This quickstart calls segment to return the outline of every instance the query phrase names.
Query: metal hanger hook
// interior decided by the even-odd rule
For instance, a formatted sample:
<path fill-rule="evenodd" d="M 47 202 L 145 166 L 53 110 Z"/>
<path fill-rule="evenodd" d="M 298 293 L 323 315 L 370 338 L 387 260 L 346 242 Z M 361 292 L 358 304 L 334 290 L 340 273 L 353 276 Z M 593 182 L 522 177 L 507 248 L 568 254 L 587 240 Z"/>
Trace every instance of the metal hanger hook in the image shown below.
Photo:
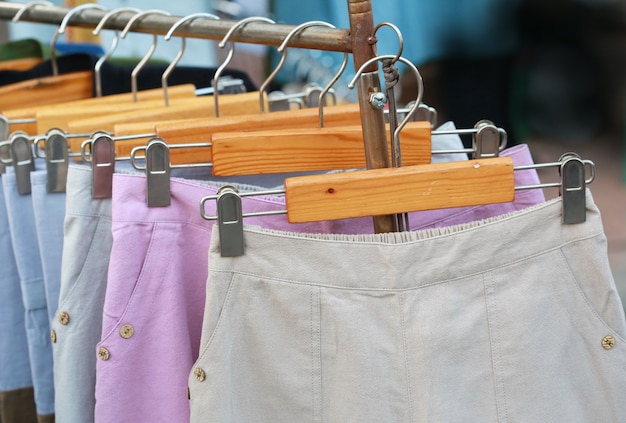
<path fill-rule="evenodd" d="M 403 52 L 404 42 L 403 37 L 401 32 L 397 26 L 391 23 L 387 22 L 382 22 L 376 26 L 372 35 L 370 38 L 370 43 L 375 44 L 377 40 L 376 34 L 379 29 L 384 26 L 390 27 L 396 34 L 398 38 L 399 43 L 399 47 L 398 51 L 396 55 L 393 59 L 391 63 L 393 64 L 401 58 Z"/>
<path fill-rule="evenodd" d="M 134 102 L 137 102 L 137 94 L 138 90 L 137 85 L 137 80 L 139 72 L 143 69 L 146 64 L 151 58 L 155 51 L 157 46 L 157 35 L 153 33 L 153 41 L 149 50 L 146 54 L 133 69 L 131 73 L 131 90 Z M 121 38 L 125 38 L 132 27 L 138 20 L 147 15 L 152 14 L 157 14 L 165 16 L 172 16 L 169 12 L 157 9 L 149 9 L 141 12 L 135 15 L 128 21 L 121 34 Z"/>
<path fill-rule="evenodd" d="M 99 58 L 94 67 L 94 73 L 96 85 L 96 97 L 102 97 L 101 66 L 112 56 L 118 45 L 120 36 L 118 30 L 116 30 L 113 40 L 109 49 L 103 56 Z M 101 19 L 93 31 L 93 35 L 98 35 L 108 20 L 113 16 L 123 12 L 131 12 L 140 13 L 142 10 L 132 7 L 120 7 L 109 12 Z"/>
<path fill-rule="evenodd" d="M 22 15 L 28 10 L 33 7 L 38 5 L 47 6 L 51 6 L 55 5 L 52 2 L 48 1 L 36 0 L 25 4 L 14 16 L 12 19 L 12 22 L 18 22 L 21 18 Z"/>
<path fill-rule="evenodd" d="M 65 31 L 71 17 L 79 12 L 87 9 L 91 9 L 106 10 L 103 6 L 96 3 L 86 3 L 73 8 L 65 15 L 60 24 L 57 28 L 52 38 L 50 45 L 50 57 L 52 68 L 53 76 L 58 76 L 58 66 L 56 58 L 56 43 L 60 35 L 65 33 Z"/>
<path fill-rule="evenodd" d="M 331 28 L 335 28 L 335 26 L 325 21 L 308 21 L 297 26 L 287 35 L 277 50 L 281 54 L 281 58 L 277 66 L 263 83 L 259 89 L 260 95 L 260 106 L 261 112 L 265 112 L 265 106 L 264 102 L 266 89 L 282 68 L 287 58 L 287 47 L 292 38 L 299 32 L 309 27 L 316 26 L 323 26 Z"/>
<path fill-rule="evenodd" d="M 218 82 L 222 73 L 231 61 L 234 55 L 235 47 L 235 43 L 231 41 L 229 51 L 225 60 L 216 70 L 212 81 L 215 110 L 215 117 L 219 117 L 219 108 L 218 95 L 219 97 Z M 251 22 L 263 22 L 273 24 L 276 22 L 266 17 L 252 17 L 244 18 L 231 27 L 222 40 L 218 44 L 219 48 L 224 48 L 235 31 Z"/>
<path fill-rule="evenodd" d="M 165 101 L 165 105 L 169 107 L 169 100 L 167 80 L 174 69 L 183 56 L 186 46 L 186 37 L 181 37 L 182 43 L 178 53 L 174 60 L 172 61 L 163 74 L 161 79 L 164 92 Z M 182 18 L 175 23 L 166 34 L 164 38 L 167 42 L 170 40 L 174 32 L 182 25 L 198 18 L 206 18 L 216 20 L 220 20 L 219 16 L 210 13 L 201 12 L 195 13 Z"/>
<path fill-rule="evenodd" d="M 344 57 L 342 63 L 338 72 L 327 85 L 320 93 L 318 101 L 319 115 L 319 126 L 322 127 L 324 126 L 324 115 L 325 97 L 332 87 L 339 79 L 345 70 L 347 66 L 349 59 L 349 53 L 344 53 Z"/>
<path fill-rule="evenodd" d="M 417 97 L 414 103 L 403 120 L 398 126 L 394 132 L 394 140 L 398 142 L 400 132 L 404 127 L 412 118 L 422 101 L 424 88 L 423 83 L 423 79 L 417 67 L 409 60 L 403 57 L 399 57 L 397 60 L 408 66 L 415 76 L 418 84 Z M 375 57 L 367 61 L 362 65 L 348 85 L 351 90 L 356 83 L 357 80 L 365 69 L 374 63 L 378 61 L 392 60 L 396 57 L 392 55 L 384 55 Z"/>

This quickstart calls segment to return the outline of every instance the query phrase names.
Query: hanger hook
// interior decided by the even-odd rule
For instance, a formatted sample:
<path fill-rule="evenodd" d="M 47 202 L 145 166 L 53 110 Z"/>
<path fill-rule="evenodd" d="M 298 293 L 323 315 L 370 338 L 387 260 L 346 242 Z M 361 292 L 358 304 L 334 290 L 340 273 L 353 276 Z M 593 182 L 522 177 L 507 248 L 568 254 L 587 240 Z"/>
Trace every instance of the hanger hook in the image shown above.
<path fill-rule="evenodd" d="M 174 69 L 182 57 L 184 53 L 186 45 L 186 37 L 181 37 L 182 41 L 181 47 L 177 55 L 164 72 L 162 76 L 162 86 L 164 91 L 165 105 L 169 107 L 169 101 L 167 80 Z M 174 32 L 183 24 L 198 18 L 205 18 L 217 20 L 221 20 L 219 17 L 211 13 L 199 12 L 184 17 L 176 22 L 167 33 L 164 38 L 167 42 L 170 40 Z"/>
<path fill-rule="evenodd" d="M 94 68 L 94 72 L 96 87 L 96 97 L 102 97 L 101 66 L 112 56 L 118 45 L 120 36 L 118 30 L 116 30 L 112 43 L 108 51 L 101 57 L 97 61 Z M 99 22 L 92 33 L 98 35 L 108 20 L 113 16 L 123 12 L 133 12 L 138 13 L 142 10 L 132 7 L 121 7 L 108 12 Z"/>
<path fill-rule="evenodd" d="M 12 22 L 18 22 L 21 18 L 22 15 L 29 9 L 33 7 L 38 5 L 47 6 L 51 6 L 55 5 L 52 2 L 43 0 L 36 0 L 25 4 L 14 16 L 12 19 Z"/>
<path fill-rule="evenodd" d="M 265 81 L 264 81 L 259 90 L 260 94 L 260 108 L 261 112 L 265 112 L 265 93 L 269 85 L 283 67 L 287 57 L 287 45 L 296 34 L 306 28 L 313 26 L 325 26 L 331 28 L 336 28 L 331 24 L 324 21 L 309 21 L 296 26 L 285 38 L 277 50 L 281 55 L 281 59 L 276 67 Z"/>
<path fill-rule="evenodd" d="M 332 79 L 327 85 L 320 93 L 318 101 L 319 115 L 319 126 L 322 127 L 324 126 L 324 112 L 325 98 L 326 94 L 330 91 L 331 87 L 337 82 L 345 70 L 347 66 L 349 58 L 349 54 L 344 52 L 344 57 L 341 65 L 339 70 Z"/>
<path fill-rule="evenodd" d="M 131 71 L 131 89 L 133 101 L 137 103 L 137 98 L 138 88 L 137 79 L 140 72 L 151 58 L 155 51 L 157 46 L 157 35 L 153 33 L 153 41 L 149 50 L 147 53 Z M 157 14 L 165 16 L 172 16 L 169 12 L 157 9 L 149 9 L 141 12 L 135 15 L 128 21 L 121 34 L 121 38 L 125 38 L 128 33 L 136 21 L 149 14 Z"/>
<path fill-rule="evenodd" d="M 215 110 L 215 117 L 219 117 L 219 106 L 218 97 L 219 93 L 218 88 L 218 81 L 222 73 L 231 61 L 234 55 L 235 47 L 235 43 L 231 41 L 229 51 L 225 60 L 216 70 L 212 81 Z M 263 22 L 275 24 L 275 21 L 265 17 L 256 17 L 252 16 L 243 19 L 239 21 L 230 28 L 218 45 L 220 48 L 224 48 L 235 31 L 247 24 L 251 22 Z"/>
<path fill-rule="evenodd" d="M 401 123 L 397 127 L 394 132 L 394 139 L 395 145 L 399 145 L 399 138 L 400 132 L 404 127 L 412 118 L 422 101 L 424 88 L 422 76 L 416 66 L 409 60 L 403 57 L 400 57 L 396 59 L 408 66 L 415 76 L 418 84 L 417 97 L 412 106 Z M 384 55 L 375 57 L 367 61 L 362 65 L 348 85 L 349 89 L 353 89 L 357 80 L 365 69 L 372 64 L 377 61 L 393 60 L 396 57 L 392 55 Z"/>
<path fill-rule="evenodd" d="M 401 58 L 403 50 L 404 44 L 403 36 L 401 32 L 397 26 L 391 23 L 387 22 L 383 22 L 378 24 L 375 28 L 373 33 L 369 40 L 373 44 L 377 42 L 376 34 L 379 29 L 384 26 L 390 27 L 396 34 L 398 38 L 399 44 L 399 48 L 396 56 L 392 59 L 391 63 L 393 64 Z"/>
<path fill-rule="evenodd" d="M 96 3 L 85 3 L 87 4 L 82 4 L 69 10 L 62 20 L 60 25 L 57 28 L 52 38 L 50 45 L 50 57 L 52 68 L 53 76 L 58 76 L 58 66 L 56 58 L 56 43 L 60 35 L 65 33 L 66 28 L 71 17 L 77 13 L 86 9 L 91 9 L 106 10 L 105 7 Z"/>

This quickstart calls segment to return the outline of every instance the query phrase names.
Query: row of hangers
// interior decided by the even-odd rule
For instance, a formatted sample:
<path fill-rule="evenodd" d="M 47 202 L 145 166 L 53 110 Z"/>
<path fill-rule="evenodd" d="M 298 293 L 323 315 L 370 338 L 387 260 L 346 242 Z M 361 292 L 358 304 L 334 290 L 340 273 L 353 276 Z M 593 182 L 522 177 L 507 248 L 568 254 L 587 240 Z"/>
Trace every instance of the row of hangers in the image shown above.
<path fill-rule="evenodd" d="M 315 87 L 300 96 L 278 95 L 282 107 L 274 108 L 266 90 L 284 62 L 291 37 L 310 26 L 334 26 L 320 21 L 307 22 L 294 28 L 277 49 L 282 55 L 281 61 L 257 92 L 230 94 L 220 88 L 220 75 L 232 59 L 235 49 L 230 37 L 250 22 L 274 23 L 269 18 L 246 18 L 232 26 L 218 45 L 223 48 L 230 44 L 229 54 L 213 76 L 211 95 L 199 95 L 196 87 L 187 85 L 167 87 L 167 77 L 184 53 L 184 40 L 177 56 L 164 73 L 162 89 L 92 98 L 91 74 L 89 97 L 56 100 L 44 89 L 41 95 L 51 101 L 43 105 L 1 109 L 6 141 L 0 143 L 4 163 L 14 165 L 21 190 L 25 193 L 30 189 L 29 173 L 34 168 L 35 156 L 46 159 L 50 192 L 63 191 L 68 164 L 72 159 L 90 162 L 93 168 L 95 198 L 110 198 L 112 177 L 116 161 L 129 160 L 147 175 L 147 205 L 153 207 L 169 205 L 169 174 L 173 167 L 210 166 L 213 176 L 227 176 L 369 168 L 363 150 L 362 116 L 359 104 L 328 104 L 328 96 L 347 64 L 347 53 L 339 72 L 325 88 Z M 382 25 L 392 26 L 400 41 L 398 54 L 375 56 L 359 69 L 349 85 L 352 89 L 366 68 L 382 62 L 385 79 L 395 70 L 395 63 L 404 63 L 416 77 L 420 88 L 416 99 L 399 122 L 392 87 L 385 92 L 370 93 L 368 107 L 389 107 L 386 129 L 390 136 L 387 146 L 392 168 L 301 176 L 285 179 L 284 189 L 252 193 L 239 193 L 232 186 L 225 186 L 217 195 L 202 199 L 202 211 L 207 201 L 218 201 L 218 215 L 202 217 L 218 220 L 220 227 L 242 235 L 242 221 L 247 215 L 241 208 L 241 196 L 283 194 L 286 198 L 286 213 L 291 223 L 403 213 L 439 208 L 458 207 L 513 201 L 515 190 L 558 186 L 563 197 L 563 223 L 578 223 L 585 220 L 585 187 L 595 176 L 595 164 L 572 153 L 565 154 L 557 162 L 538 164 L 531 168 L 557 167 L 560 181 L 528 187 L 514 187 L 514 172 L 530 168 L 514 167 L 510 158 L 497 156 L 506 145 L 506 132 L 487 121 L 478 122 L 474 128 L 460 129 L 455 133 L 472 135 L 474 148 L 455 151 L 470 154 L 471 159 L 465 162 L 431 164 L 432 154 L 452 152 L 433 152 L 431 142 L 436 112 L 422 103 L 423 81 L 417 68 L 401 56 L 403 42 L 399 31 L 391 23 L 376 26 L 372 39 Z M 163 11 L 122 8 L 107 12 L 93 32 L 101 31 L 108 18 L 120 13 L 135 13 L 122 32 L 121 39 L 142 16 Z M 177 30 L 199 19 L 218 19 L 215 15 L 199 13 L 179 19 L 164 37 L 169 40 Z M 103 8 L 96 4 L 86 4 L 70 10 L 57 29 L 53 41 L 64 32 L 70 17 L 87 8 Z M 55 74 L 47 87 L 63 91 L 68 78 Z M 155 33 L 151 50 L 140 62 L 132 75 L 135 79 L 155 49 L 157 37 Z M 241 237 L 233 236 L 235 248 L 225 249 L 235 255 L 243 253 Z M 30 2 L 13 17 L 16 22 L 24 11 L 46 2 Z M 110 50 L 97 63 L 110 57 L 120 39 L 116 36 Z M 416 115 L 426 116 L 427 121 L 414 121 Z M 305 97 L 309 107 L 301 108 Z"/>

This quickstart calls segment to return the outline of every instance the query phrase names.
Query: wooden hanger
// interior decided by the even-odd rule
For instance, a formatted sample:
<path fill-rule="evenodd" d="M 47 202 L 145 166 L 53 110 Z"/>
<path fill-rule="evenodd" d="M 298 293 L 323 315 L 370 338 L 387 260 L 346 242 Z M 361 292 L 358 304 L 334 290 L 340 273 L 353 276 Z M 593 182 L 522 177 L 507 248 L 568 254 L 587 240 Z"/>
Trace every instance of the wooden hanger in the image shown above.
<path fill-rule="evenodd" d="M 137 104 L 144 101 L 155 100 L 163 102 L 163 92 L 161 88 L 138 91 L 137 96 L 137 103 L 133 102 L 132 93 L 115 94 L 101 97 L 91 97 L 65 102 L 63 92 L 57 92 L 57 86 L 52 86 L 50 92 L 51 97 L 56 99 L 56 103 L 46 104 L 34 104 L 34 100 L 25 105 L 18 101 L 12 104 L 9 109 L 3 111 L 2 115 L 10 121 L 19 121 L 24 120 L 24 122 L 11 124 L 11 131 L 20 130 L 30 134 L 40 134 L 37 124 L 37 113 L 51 113 L 55 110 L 68 117 L 72 116 L 76 113 L 80 113 L 87 107 L 94 107 L 100 105 L 109 108 L 108 113 L 114 112 L 117 106 L 123 104 Z M 171 98 L 188 98 L 195 97 L 196 87 L 192 84 L 184 84 L 171 87 L 170 92 Z"/>
<path fill-rule="evenodd" d="M 576 224 L 586 222 L 586 186 L 595 179 L 595 164 L 572 153 L 562 155 L 558 162 L 526 166 L 514 167 L 512 157 L 503 157 L 392 168 L 374 169 L 351 172 L 303 176 L 284 179 L 284 189 L 240 193 L 233 186 L 223 186 L 216 195 L 204 197 L 201 201 L 201 215 L 205 220 L 218 220 L 222 256 L 238 256 L 244 254 L 243 223 L 244 217 L 277 214 L 286 214 L 289 223 L 298 223 L 372 216 L 395 215 L 412 212 L 439 209 L 476 206 L 514 201 L 516 189 L 539 189 L 549 186 L 559 187 L 562 201 L 562 211 L 561 220 L 563 224 Z M 530 186 L 515 186 L 514 171 L 558 166 L 561 181 Z M 247 213 L 242 208 L 241 197 L 285 194 L 286 210 L 260 213 Z M 217 216 L 206 215 L 205 203 L 209 201 L 217 201 Z M 586 177 L 586 167 L 591 170 L 591 177 Z"/>
<path fill-rule="evenodd" d="M 67 13 L 56 30 L 51 43 L 52 76 L 43 77 L 8 85 L 0 88 L 0 111 L 14 108 L 17 103 L 21 107 L 30 107 L 45 104 L 57 103 L 61 101 L 69 101 L 92 97 L 93 83 L 93 75 L 91 71 L 71 72 L 60 76 L 56 64 L 55 43 L 60 34 L 64 33 L 69 19 L 74 14 L 86 8 L 93 8 L 104 9 L 104 7 L 96 4 L 86 4 L 74 8 Z M 29 3 L 19 10 L 13 18 L 14 22 L 18 21 L 24 12 L 31 7 L 37 7 L 36 3 Z"/>

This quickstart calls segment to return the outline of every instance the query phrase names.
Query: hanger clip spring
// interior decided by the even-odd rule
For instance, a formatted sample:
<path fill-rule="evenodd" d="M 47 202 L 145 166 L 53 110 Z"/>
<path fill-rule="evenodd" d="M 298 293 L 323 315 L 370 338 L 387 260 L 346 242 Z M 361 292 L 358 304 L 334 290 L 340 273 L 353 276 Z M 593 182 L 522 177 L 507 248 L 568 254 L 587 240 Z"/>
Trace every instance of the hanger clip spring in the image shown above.
<path fill-rule="evenodd" d="M 114 142 L 109 134 L 102 133 L 97 133 L 91 142 L 92 156 L 91 160 L 93 171 L 93 198 L 97 199 L 112 198 L 112 181 L 115 170 L 115 149 Z"/>
<path fill-rule="evenodd" d="M 17 131 L 11 137 L 10 148 L 13 168 L 15 169 L 16 181 L 19 194 L 26 195 L 31 193 L 31 184 L 30 173 L 35 170 L 35 165 L 31 139 L 23 131 Z"/>
<path fill-rule="evenodd" d="M 560 194 L 563 202 L 562 223 L 567 224 L 576 224 L 586 222 L 586 190 L 585 165 L 579 156 L 574 153 L 566 153 L 561 158 L 562 163 L 560 167 L 561 181 Z"/>
<path fill-rule="evenodd" d="M 244 254 L 243 221 L 242 202 L 237 190 L 231 186 L 222 186 L 218 192 L 217 203 L 217 211 L 219 234 L 221 253 L 221 257 L 236 257 Z"/>
<path fill-rule="evenodd" d="M 62 193 L 66 191 L 66 186 L 69 163 L 69 157 L 68 142 L 64 132 L 58 129 L 51 129 L 48 133 L 45 140 L 45 153 L 47 176 L 47 191 L 50 193 Z"/>
<path fill-rule="evenodd" d="M 171 170 L 170 161 L 170 153 L 168 145 L 161 138 L 153 138 L 148 143 L 145 154 L 147 185 L 147 203 L 148 207 L 165 207 L 169 206 L 171 202 L 170 181 Z"/>

